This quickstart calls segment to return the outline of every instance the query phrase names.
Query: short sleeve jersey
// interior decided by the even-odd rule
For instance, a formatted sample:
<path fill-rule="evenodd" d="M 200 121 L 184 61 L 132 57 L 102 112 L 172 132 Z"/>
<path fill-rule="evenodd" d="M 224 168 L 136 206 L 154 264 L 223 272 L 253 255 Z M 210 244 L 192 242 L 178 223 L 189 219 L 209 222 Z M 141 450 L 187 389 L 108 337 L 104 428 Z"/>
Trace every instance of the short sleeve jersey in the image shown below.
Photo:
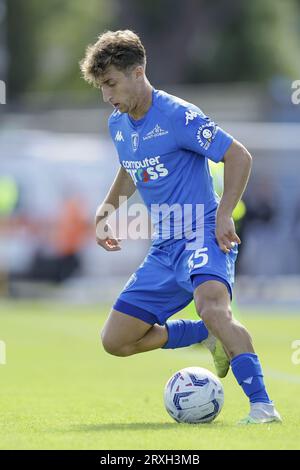
<path fill-rule="evenodd" d="M 218 202 L 218 197 L 215 193 L 207 159 L 211 159 L 216 163 L 220 162 L 233 140 L 231 136 L 219 127 L 196 106 L 162 91 L 153 89 L 151 106 L 143 118 L 139 120 L 133 120 L 127 113 L 113 112 L 109 119 L 109 130 L 118 153 L 120 164 L 130 175 L 151 215 L 155 230 L 155 239 L 160 240 L 178 238 L 178 233 L 182 233 L 182 221 L 185 207 L 190 208 L 187 213 L 191 214 L 191 224 L 195 225 L 197 217 L 196 205 L 201 205 L 205 224 L 215 213 Z M 166 218 L 170 219 L 171 227 L 167 236 L 165 234 L 164 222 Z"/>

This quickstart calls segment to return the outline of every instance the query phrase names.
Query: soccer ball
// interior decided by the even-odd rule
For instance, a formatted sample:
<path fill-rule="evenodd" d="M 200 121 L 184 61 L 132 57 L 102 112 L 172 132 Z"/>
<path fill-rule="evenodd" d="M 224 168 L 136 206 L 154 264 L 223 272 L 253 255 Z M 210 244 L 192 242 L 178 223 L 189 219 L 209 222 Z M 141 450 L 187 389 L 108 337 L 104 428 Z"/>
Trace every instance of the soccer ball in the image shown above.
<path fill-rule="evenodd" d="M 224 401 L 224 392 L 223 387 L 219 379 L 211 372 L 203 368 L 197 367 L 189 367 L 176 372 L 168 381 L 164 390 L 164 401 L 166 409 L 173 419 L 178 422 L 187 423 L 207 423 L 213 421 L 221 411 Z"/>

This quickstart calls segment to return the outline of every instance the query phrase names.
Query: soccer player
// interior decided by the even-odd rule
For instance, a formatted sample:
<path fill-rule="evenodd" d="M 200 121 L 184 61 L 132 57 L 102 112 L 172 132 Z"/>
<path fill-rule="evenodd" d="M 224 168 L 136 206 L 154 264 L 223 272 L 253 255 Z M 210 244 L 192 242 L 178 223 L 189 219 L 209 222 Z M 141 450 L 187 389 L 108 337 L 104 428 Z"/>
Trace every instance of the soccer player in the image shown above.
<path fill-rule="evenodd" d="M 153 88 L 145 75 L 146 53 L 139 37 L 130 30 L 102 33 L 95 44 L 88 46 L 85 57 L 80 64 L 84 79 L 101 90 L 104 101 L 112 105 L 114 110 L 109 119 L 109 130 L 119 156 L 120 168 L 106 197 L 96 211 L 96 225 L 97 243 L 109 252 L 122 249 L 107 221 L 108 216 L 119 207 L 119 196 L 130 197 L 137 189 L 149 211 L 156 231 L 150 250 L 141 266 L 131 277 L 116 301 L 102 332 L 102 342 L 106 351 L 117 356 L 125 356 L 161 348 L 178 348 L 205 341 L 213 354 L 219 376 L 225 376 L 230 365 L 222 346 L 229 357 L 233 374 L 250 401 L 250 413 L 241 423 L 263 423 L 281 420 L 265 388 L 262 369 L 248 332 L 242 325 L 233 319 L 230 307 L 237 249 L 240 240 L 235 231 L 232 213 L 243 193 L 249 177 L 252 159 L 245 147 L 210 120 L 199 108 L 167 93 Z M 224 163 L 224 191 L 220 201 L 215 194 L 208 166 L 208 159 Z M 193 298 L 198 313 L 202 320 L 168 320 L 171 316 L 186 306 Z M 189 209 L 190 219 L 179 214 L 178 208 Z"/>

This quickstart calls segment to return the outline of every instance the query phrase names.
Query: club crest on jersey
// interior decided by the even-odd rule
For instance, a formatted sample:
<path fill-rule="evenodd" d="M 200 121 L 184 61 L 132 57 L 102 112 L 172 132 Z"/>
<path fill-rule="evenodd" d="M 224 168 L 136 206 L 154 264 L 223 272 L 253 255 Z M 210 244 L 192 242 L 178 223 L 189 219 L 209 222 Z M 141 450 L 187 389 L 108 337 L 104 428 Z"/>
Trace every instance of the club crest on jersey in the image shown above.
<path fill-rule="evenodd" d="M 206 123 L 199 127 L 198 131 L 197 132 L 197 139 L 201 147 L 202 147 L 206 150 L 208 149 L 212 142 L 215 136 L 217 130 L 214 122 L 210 121 L 211 122 Z"/>
<path fill-rule="evenodd" d="M 138 148 L 139 142 L 139 134 L 137 132 L 133 132 L 131 135 L 131 139 L 132 147 L 133 151 L 136 152 Z"/>

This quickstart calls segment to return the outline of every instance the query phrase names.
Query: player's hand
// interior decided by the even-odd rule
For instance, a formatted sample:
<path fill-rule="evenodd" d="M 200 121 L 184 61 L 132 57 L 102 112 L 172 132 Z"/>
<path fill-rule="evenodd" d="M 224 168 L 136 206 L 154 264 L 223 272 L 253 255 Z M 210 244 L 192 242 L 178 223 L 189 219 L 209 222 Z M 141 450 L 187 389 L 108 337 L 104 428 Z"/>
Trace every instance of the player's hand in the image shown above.
<path fill-rule="evenodd" d="M 239 244 L 242 242 L 236 233 L 234 222 L 231 216 L 225 215 L 217 212 L 216 229 L 216 236 L 218 244 L 221 250 L 225 253 L 229 253 L 235 243 Z"/>
<path fill-rule="evenodd" d="M 107 251 L 117 251 L 121 250 L 120 241 L 122 240 L 115 237 L 111 227 L 106 221 L 102 219 L 101 221 L 96 222 L 96 241 L 98 245 L 102 247 Z"/>

